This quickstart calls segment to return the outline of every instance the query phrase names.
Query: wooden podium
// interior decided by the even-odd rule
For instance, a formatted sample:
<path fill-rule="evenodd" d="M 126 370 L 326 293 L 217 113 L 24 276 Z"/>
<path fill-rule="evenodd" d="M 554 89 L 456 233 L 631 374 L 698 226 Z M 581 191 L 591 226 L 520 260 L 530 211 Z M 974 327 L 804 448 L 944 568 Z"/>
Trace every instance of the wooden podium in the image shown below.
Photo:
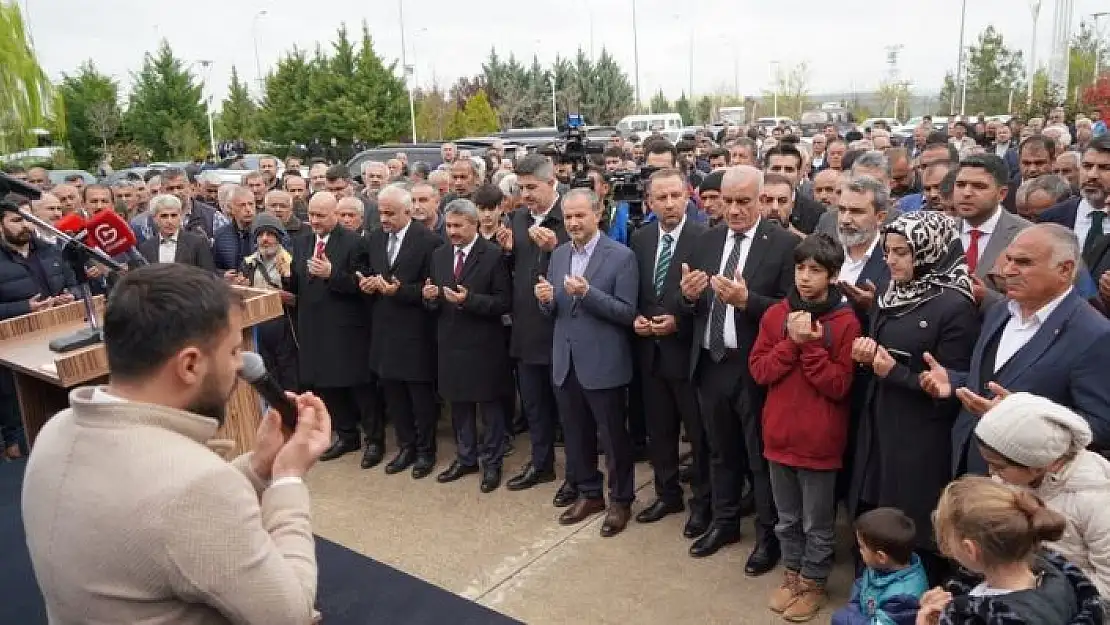
<path fill-rule="evenodd" d="M 37 434 L 48 419 L 68 406 L 68 393 L 74 387 L 106 382 L 109 370 L 103 343 L 61 354 L 50 351 L 48 344 L 53 339 L 73 333 L 86 325 L 84 302 L 77 301 L 66 305 L 0 321 L 0 365 L 12 370 L 28 444 L 32 445 Z M 235 388 L 227 406 L 226 420 L 216 436 L 235 441 L 238 453 L 252 449 L 261 414 L 261 401 L 250 385 L 240 382 Z M 254 350 L 253 326 L 284 314 L 278 292 L 241 287 L 232 287 L 244 295 L 244 349 Z M 104 296 L 97 296 L 94 300 L 97 316 L 103 318 Z"/>

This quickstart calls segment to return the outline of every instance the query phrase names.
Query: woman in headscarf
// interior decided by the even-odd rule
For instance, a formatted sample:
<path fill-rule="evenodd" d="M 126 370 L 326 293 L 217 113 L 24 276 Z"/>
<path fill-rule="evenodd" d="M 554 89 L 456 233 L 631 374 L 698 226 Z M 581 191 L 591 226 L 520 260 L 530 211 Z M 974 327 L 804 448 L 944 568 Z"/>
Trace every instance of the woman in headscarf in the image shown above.
<path fill-rule="evenodd" d="M 966 371 L 980 327 L 972 280 L 958 239 L 958 228 L 950 217 L 940 212 L 923 211 L 904 214 L 882 229 L 882 243 L 892 279 L 886 292 L 877 297 L 868 337 L 855 340 L 852 359 L 874 372 L 859 427 L 849 503 L 854 516 L 876 507 L 897 507 L 915 521 L 918 553 L 934 585 L 947 575 L 948 566 L 934 546 L 931 513 L 943 488 L 950 480 L 951 428 L 960 404 L 954 401 L 936 401 L 919 387 L 919 374 L 926 369 L 922 357 L 927 351 L 945 367 Z"/>

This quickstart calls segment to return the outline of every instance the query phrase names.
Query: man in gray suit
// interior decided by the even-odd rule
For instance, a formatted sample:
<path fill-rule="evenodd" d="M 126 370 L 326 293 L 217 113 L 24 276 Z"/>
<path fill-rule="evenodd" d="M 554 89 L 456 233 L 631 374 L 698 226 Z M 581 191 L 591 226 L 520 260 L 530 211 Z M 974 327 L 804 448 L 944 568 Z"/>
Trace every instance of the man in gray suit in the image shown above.
<path fill-rule="evenodd" d="M 988 153 L 967 156 L 960 163 L 957 172 L 953 196 L 954 209 L 959 217 L 960 241 L 967 259 L 968 267 L 975 277 L 989 283 L 986 279 L 992 272 L 1001 254 L 1020 232 L 1032 224 L 1024 219 L 1003 209 L 1002 204 L 1008 192 L 1009 169 L 998 155 Z M 1000 295 L 991 299 L 1002 299 Z"/>
<path fill-rule="evenodd" d="M 561 525 L 575 524 L 606 509 L 602 475 L 597 469 L 598 437 L 604 450 L 609 481 L 610 504 L 600 532 L 603 537 L 615 536 L 627 526 L 634 494 L 634 465 L 632 445 L 622 409 L 625 388 L 632 378 L 632 348 L 628 333 L 637 313 L 638 269 L 634 252 L 599 232 L 603 207 L 596 195 L 588 189 L 572 189 L 562 199 L 563 220 L 571 240 L 558 246 L 552 253 L 547 277 L 540 275 L 534 290 L 541 310 L 554 319 L 552 375 L 559 412 L 563 416 L 568 476 L 575 476 L 579 499 L 558 518 Z"/>

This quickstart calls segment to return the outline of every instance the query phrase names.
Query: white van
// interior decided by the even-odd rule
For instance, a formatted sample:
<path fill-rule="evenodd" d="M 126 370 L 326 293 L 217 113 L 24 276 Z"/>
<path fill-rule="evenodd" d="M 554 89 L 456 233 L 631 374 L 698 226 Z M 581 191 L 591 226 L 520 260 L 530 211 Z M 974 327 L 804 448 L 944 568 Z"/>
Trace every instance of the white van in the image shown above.
<path fill-rule="evenodd" d="M 676 113 L 663 113 L 659 114 L 631 115 L 624 117 L 618 122 L 617 127 L 625 137 L 632 133 L 644 133 L 656 130 L 661 132 L 682 129 L 684 125 L 681 116 Z"/>

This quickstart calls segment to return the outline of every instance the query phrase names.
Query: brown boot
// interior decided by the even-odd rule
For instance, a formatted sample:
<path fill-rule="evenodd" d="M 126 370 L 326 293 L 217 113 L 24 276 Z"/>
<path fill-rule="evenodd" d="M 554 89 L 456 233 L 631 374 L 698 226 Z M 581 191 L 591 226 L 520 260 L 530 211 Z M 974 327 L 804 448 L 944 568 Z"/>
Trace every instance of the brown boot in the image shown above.
<path fill-rule="evenodd" d="M 799 573 L 788 569 L 784 571 L 782 582 L 771 594 L 768 604 L 769 609 L 773 612 L 781 614 L 786 610 L 795 602 L 799 595 Z"/>
<path fill-rule="evenodd" d="M 787 621 L 799 623 L 813 619 L 826 603 L 828 598 L 824 584 L 803 577 L 799 577 L 798 587 L 799 593 L 796 599 L 783 613 L 783 618 Z"/>

